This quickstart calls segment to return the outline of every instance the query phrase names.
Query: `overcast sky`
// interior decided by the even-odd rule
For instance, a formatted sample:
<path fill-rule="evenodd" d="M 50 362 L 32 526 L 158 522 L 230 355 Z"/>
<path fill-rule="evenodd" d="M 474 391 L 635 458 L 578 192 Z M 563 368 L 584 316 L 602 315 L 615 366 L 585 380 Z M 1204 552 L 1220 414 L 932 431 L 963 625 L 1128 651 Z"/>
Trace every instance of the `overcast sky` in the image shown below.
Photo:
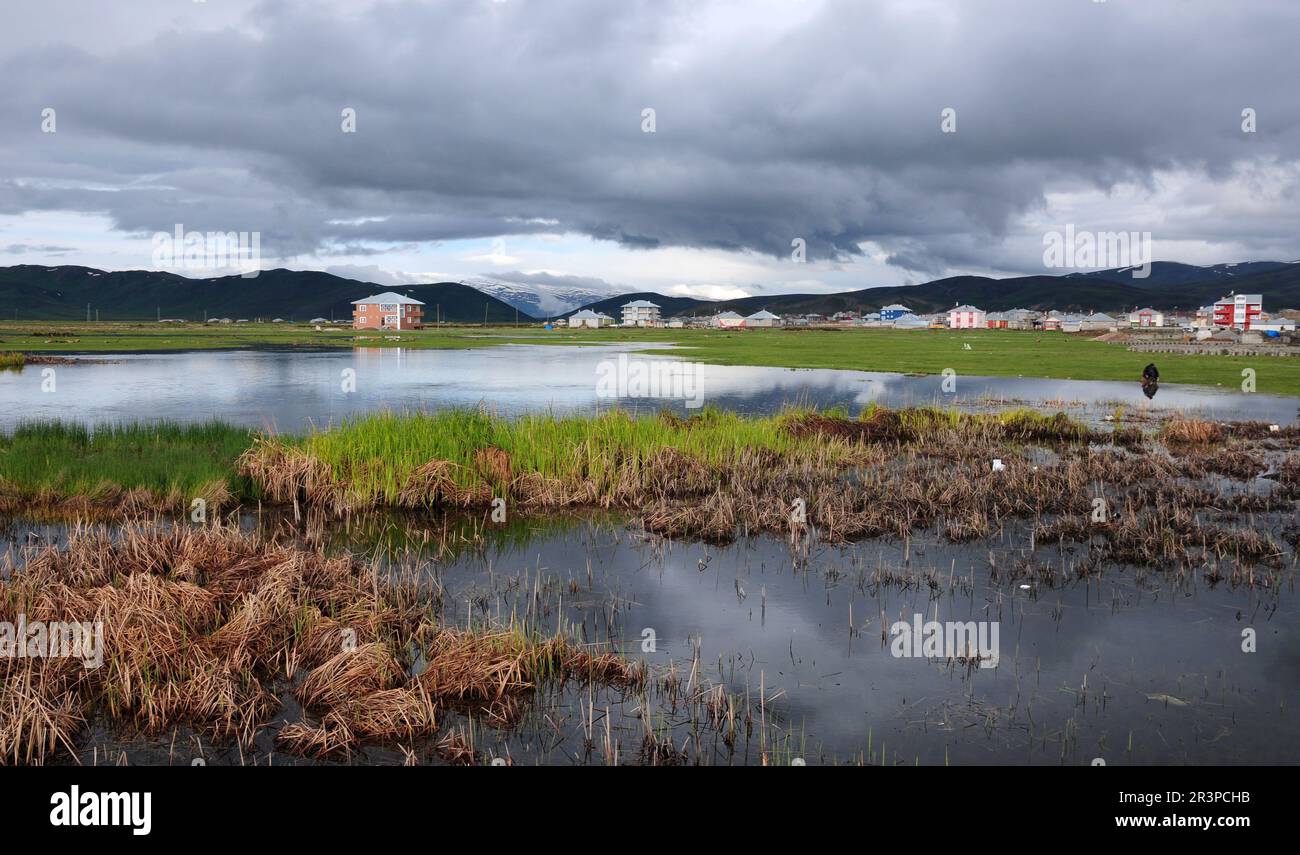
<path fill-rule="evenodd" d="M 1043 233 L 1063 229 L 1151 232 L 1156 259 L 1199 262 L 1300 259 L 1300 7 L 1296 0 L 817 0 L 642 2 L 635 0 L 440 0 L 436 2 L 184 0 L 4 0 L 0 44 L 0 264 L 81 264 L 112 269 L 152 268 L 152 235 L 175 229 L 260 232 L 263 266 L 324 269 L 385 284 L 485 276 L 712 296 L 849 289 L 920 282 L 958 273 L 1045 274 Z M 355 133 L 343 132 L 343 109 L 355 109 Z M 794 240 L 806 241 L 806 263 L 791 259 Z M 944 109 L 955 109 L 955 133 L 943 132 Z M 1245 109 L 1254 110 L 1255 132 L 1242 131 Z M 654 133 L 646 132 L 645 109 L 654 110 Z"/>

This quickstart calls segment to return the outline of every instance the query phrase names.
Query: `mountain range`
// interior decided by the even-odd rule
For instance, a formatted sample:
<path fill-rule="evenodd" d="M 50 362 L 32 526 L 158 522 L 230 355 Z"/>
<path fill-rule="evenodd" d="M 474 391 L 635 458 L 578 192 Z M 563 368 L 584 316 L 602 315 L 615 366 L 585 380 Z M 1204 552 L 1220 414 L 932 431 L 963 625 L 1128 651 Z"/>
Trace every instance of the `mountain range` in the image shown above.
<path fill-rule="evenodd" d="M 534 318 L 547 318 L 570 313 L 589 303 L 609 297 L 609 293 L 584 288 L 539 282 L 526 284 L 509 280 L 485 277 L 473 277 L 460 280 L 462 284 L 470 286 L 503 302 Z"/>
<path fill-rule="evenodd" d="M 104 271 L 86 267 L 20 265 L 0 268 L 0 319 L 77 320 L 96 316 L 102 320 L 130 320 L 176 318 L 197 321 L 215 317 L 308 320 L 315 317 L 344 319 L 352 317 L 352 301 L 391 289 L 425 303 L 426 322 L 481 323 L 508 323 L 535 319 L 505 302 L 468 285 L 455 282 L 409 285 L 393 288 L 353 280 L 318 271 L 266 270 L 249 279 L 237 275 L 198 280 L 158 271 Z"/>
<path fill-rule="evenodd" d="M 1262 293 L 1266 311 L 1300 307 L 1300 262 L 1259 261 L 1205 266 L 1155 261 L 1147 278 L 1136 278 L 1131 267 L 1064 275 L 1002 278 L 957 276 L 909 286 L 876 287 L 838 293 L 773 294 L 717 302 L 654 292 L 635 292 L 609 296 L 590 289 L 480 277 L 460 281 L 387 287 L 316 271 L 266 270 L 253 279 L 234 276 L 196 279 L 159 271 L 105 271 L 87 267 L 22 265 L 0 267 L 0 318 L 75 320 L 94 315 L 104 320 L 181 318 L 193 321 L 216 317 L 306 320 L 316 316 L 341 319 L 350 317 L 352 300 L 392 289 L 426 303 L 425 319 L 459 323 L 511 323 L 566 316 L 583 307 L 619 318 L 622 304 L 639 298 L 659 304 L 665 317 L 708 315 L 727 310 L 748 314 L 765 308 L 780 315 L 878 310 L 883 304 L 900 303 L 921 314 L 969 303 L 993 312 L 1015 308 L 1085 312 L 1131 310 L 1139 306 L 1190 311 L 1231 293 Z"/>
<path fill-rule="evenodd" d="M 665 317 L 715 314 L 721 310 L 749 314 L 764 308 L 778 314 L 795 314 L 875 311 L 890 303 L 904 304 L 917 314 L 939 312 L 960 304 L 971 304 L 992 312 L 1018 308 L 1080 312 L 1131 310 L 1148 306 L 1159 309 L 1192 311 L 1230 293 L 1262 293 L 1266 310 L 1300 307 L 1300 262 L 1256 262 L 1208 267 L 1159 262 L 1153 264 L 1149 278 L 1132 278 L 1129 268 L 1058 276 L 1035 276 L 998 279 L 976 276 L 951 277 L 911 286 L 880 287 L 830 294 L 788 294 L 755 296 L 723 301 L 708 301 L 644 292 L 602 299 L 581 307 L 619 317 L 619 307 L 631 299 L 645 299 L 660 305 Z"/>

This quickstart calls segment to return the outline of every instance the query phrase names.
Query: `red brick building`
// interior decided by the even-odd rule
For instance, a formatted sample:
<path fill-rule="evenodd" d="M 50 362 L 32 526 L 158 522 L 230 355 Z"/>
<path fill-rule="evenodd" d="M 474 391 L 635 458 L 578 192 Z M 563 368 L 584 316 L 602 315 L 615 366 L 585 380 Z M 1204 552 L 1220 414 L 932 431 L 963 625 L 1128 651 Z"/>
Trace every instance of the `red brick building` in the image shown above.
<path fill-rule="evenodd" d="M 353 329 L 386 329 L 401 330 L 422 328 L 423 303 L 395 292 L 385 292 L 380 294 L 353 301 Z"/>

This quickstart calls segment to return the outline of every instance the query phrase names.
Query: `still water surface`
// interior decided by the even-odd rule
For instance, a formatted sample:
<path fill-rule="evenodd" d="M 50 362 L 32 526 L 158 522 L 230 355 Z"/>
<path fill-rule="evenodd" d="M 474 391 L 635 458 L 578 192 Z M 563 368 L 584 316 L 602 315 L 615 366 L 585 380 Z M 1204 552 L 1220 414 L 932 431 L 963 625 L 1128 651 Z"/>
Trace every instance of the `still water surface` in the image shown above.
<path fill-rule="evenodd" d="M 664 398 L 601 398 L 598 389 L 599 365 L 616 362 L 620 352 L 647 363 L 671 358 L 636 355 L 629 346 L 575 347 L 507 345 L 473 350 L 370 349 L 320 352 L 256 350 L 106 355 L 69 366 L 54 366 L 55 390 L 43 390 L 44 366 L 0 372 L 0 430 L 36 419 L 75 420 L 91 424 L 163 419 L 185 422 L 219 419 L 238 424 L 293 432 L 337 423 L 350 416 L 385 408 L 398 411 L 483 405 L 506 416 L 535 411 L 590 412 L 609 407 L 686 410 L 682 401 Z M 1287 424 L 1296 422 L 1300 399 L 1167 384 L 1149 401 L 1137 383 L 1006 377 L 957 377 L 955 392 L 945 394 L 942 377 L 844 370 L 694 365 L 695 381 L 704 404 L 752 414 L 774 413 L 789 404 L 847 407 L 854 411 L 872 402 L 893 406 L 935 403 L 970 407 L 1039 404 L 1095 420 L 1122 404 L 1126 413 L 1176 410 L 1223 419 L 1252 419 Z M 355 372 L 355 390 L 344 391 L 348 370 Z"/>

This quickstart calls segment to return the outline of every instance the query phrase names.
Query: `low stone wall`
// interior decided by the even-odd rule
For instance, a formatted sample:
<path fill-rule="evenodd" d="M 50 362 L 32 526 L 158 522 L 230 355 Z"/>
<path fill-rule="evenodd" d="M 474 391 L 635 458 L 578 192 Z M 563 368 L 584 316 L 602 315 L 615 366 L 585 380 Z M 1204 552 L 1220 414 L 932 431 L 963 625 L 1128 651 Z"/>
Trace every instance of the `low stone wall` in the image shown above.
<path fill-rule="evenodd" d="M 1300 356 L 1300 348 L 1274 344 L 1247 345 L 1224 343 L 1210 343 L 1141 343 L 1130 345 L 1127 350 L 1135 352 L 1204 355 L 1243 356 Z"/>

